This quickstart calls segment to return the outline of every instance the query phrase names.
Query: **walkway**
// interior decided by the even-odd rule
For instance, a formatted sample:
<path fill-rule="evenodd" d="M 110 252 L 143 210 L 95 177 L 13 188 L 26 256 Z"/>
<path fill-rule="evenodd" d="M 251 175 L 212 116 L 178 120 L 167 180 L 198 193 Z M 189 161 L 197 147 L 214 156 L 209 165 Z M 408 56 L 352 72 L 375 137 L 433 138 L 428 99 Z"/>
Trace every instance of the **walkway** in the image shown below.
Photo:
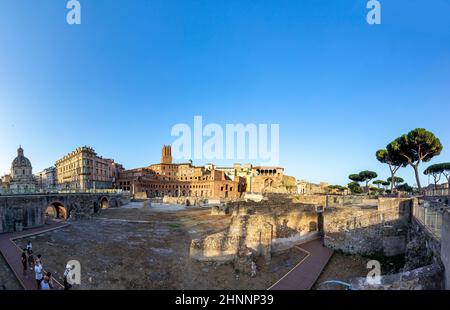
<path fill-rule="evenodd" d="M 282 278 L 272 286 L 268 290 L 309 290 L 311 289 L 330 259 L 333 253 L 331 250 L 323 246 L 323 242 L 320 238 L 295 247 L 306 253 L 307 255 L 304 259 Z"/>
<path fill-rule="evenodd" d="M 69 224 L 62 222 L 52 222 L 41 227 L 25 230 L 21 232 L 2 234 L 0 234 L 0 252 L 3 256 L 18 280 L 25 290 L 36 290 L 36 282 L 34 276 L 34 271 L 28 270 L 26 276 L 23 275 L 23 269 L 21 261 L 22 250 L 12 241 L 14 240 L 44 233 L 50 231 L 68 226 Z M 62 289 L 63 286 L 53 278 L 54 289 Z"/>

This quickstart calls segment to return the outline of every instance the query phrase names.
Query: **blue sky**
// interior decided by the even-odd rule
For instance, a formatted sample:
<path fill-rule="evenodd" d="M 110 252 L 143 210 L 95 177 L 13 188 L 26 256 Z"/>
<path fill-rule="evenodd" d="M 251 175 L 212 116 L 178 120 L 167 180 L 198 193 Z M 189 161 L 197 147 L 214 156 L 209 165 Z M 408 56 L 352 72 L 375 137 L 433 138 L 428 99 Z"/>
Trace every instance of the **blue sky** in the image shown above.
<path fill-rule="evenodd" d="M 51 165 L 55 160 L 81 145 L 92 145 L 100 155 L 113 158 L 131 169 L 159 161 L 161 144 L 174 142 L 169 130 L 177 123 L 192 124 L 194 115 L 202 115 L 205 123 L 280 123 L 280 160 L 287 173 L 300 179 L 346 184 L 350 173 L 368 169 L 377 171 L 381 177 L 388 177 L 388 169 L 376 161 L 373 153 L 396 137 L 416 127 L 423 127 L 434 132 L 444 144 L 444 152 L 431 163 L 450 160 L 450 132 L 447 125 L 450 105 L 450 1 L 382 0 L 382 25 L 372 27 L 366 23 L 366 0 L 270 0 L 265 1 L 235 0 L 113 0 L 82 0 L 82 25 L 70 26 L 66 23 L 66 0 L 0 1 L 0 174 L 6 173 L 20 143 L 37 171 Z M 402 169 L 400 174 L 414 185 L 412 169 Z"/>

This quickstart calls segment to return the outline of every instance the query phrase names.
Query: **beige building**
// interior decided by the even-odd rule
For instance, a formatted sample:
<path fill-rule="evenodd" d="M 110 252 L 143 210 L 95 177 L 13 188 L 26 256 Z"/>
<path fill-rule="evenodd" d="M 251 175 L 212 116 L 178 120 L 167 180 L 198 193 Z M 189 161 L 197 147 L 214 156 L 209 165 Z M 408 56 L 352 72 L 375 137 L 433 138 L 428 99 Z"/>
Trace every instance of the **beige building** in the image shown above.
<path fill-rule="evenodd" d="M 8 190 L 10 186 L 11 176 L 10 174 L 5 174 L 7 175 L 2 176 L 0 184 L 1 184 L 1 188 L 4 190 Z"/>
<path fill-rule="evenodd" d="M 44 170 L 34 174 L 35 179 L 36 181 L 37 189 L 42 190 L 55 190 L 57 189 L 56 182 L 56 168 L 54 167 L 50 167 L 45 169 Z"/>
<path fill-rule="evenodd" d="M 301 195 L 327 194 L 327 189 L 329 184 L 325 182 L 321 182 L 320 184 L 311 183 L 304 180 L 301 180 L 297 181 L 297 193 Z"/>
<path fill-rule="evenodd" d="M 211 171 L 213 170 L 222 171 L 231 179 L 238 177 L 244 178 L 246 183 L 245 192 L 252 192 L 252 182 L 254 174 L 253 173 L 252 168 L 253 168 L 251 164 L 247 164 L 243 165 L 237 163 L 232 166 L 234 167 L 217 167 L 213 164 L 207 164 L 205 167 L 206 170 Z"/>
<path fill-rule="evenodd" d="M 57 184 L 63 189 L 78 190 L 105 189 L 109 189 L 113 188 L 113 183 L 118 173 L 123 167 L 115 163 L 112 159 L 108 159 L 98 156 L 94 149 L 90 147 L 84 146 L 85 147 L 80 147 L 57 161 L 55 165 L 56 167 Z"/>
<path fill-rule="evenodd" d="M 264 166 L 253 166 L 250 164 L 246 164 L 242 166 L 239 164 L 234 164 L 233 167 L 216 167 L 210 164 L 205 167 L 208 169 L 215 169 L 223 172 L 230 177 L 240 177 L 246 179 L 246 192 L 261 193 L 281 193 L 283 194 L 296 192 L 296 181 L 294 177 L 286 176 L 284 173 L 284 168 L 280 167 Z"/>

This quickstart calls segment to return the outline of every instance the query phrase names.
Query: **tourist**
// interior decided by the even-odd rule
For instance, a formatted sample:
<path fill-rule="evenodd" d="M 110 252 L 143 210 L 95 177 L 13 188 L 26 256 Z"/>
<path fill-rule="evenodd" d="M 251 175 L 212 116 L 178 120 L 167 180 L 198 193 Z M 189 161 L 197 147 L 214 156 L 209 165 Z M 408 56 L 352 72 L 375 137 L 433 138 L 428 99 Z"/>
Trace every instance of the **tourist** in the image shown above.
<path fill-rule="evenodd" d="M 73 287 L 72 286 L 69 282 L 69 281 L 67 280 L 72 278 L 72 268 L 70 264 L 67 264 L 64 273 L 63 277 L 64 281 L 64 290 L 69 290 Z"/>
<path fill-rule="evenodd" d="M 23 276 L 26 276 L 27 272 L 28 264 L 27 251 L 28 250 L 24 249 L 21 256 L 21 260 L 23 268 Z"/>
<path fill-rule="evenodd" d="M 48 290 L 53 289 L 53 284 L 52 277 L 50 272 L 46 272 L 48 273 L 44 276 L 42 283 L 41 281 L 41 290 Z"/>
<path fill-rule="evenodd" d="M 42 262 L 42 258 L 41 254 L 38 254 L 36 259 L 35 264 L 38 262 L 42 265 L 43 263 Z"/>
<path fill-rule="evenodd" d="M 37 289 L 40 290 L 42 281 L 43 281 L 43 268 L 39 261 L 38 261 L 35 266 L 34 269 L 35 273 L 35 277 L 37 285 Z"/>
<path fill-rule="evenodd" d="M 28 262 L 30 270 L 33 270 L 34 266 L 34 257 L 33 252 L 31 249 L 28 253 Z"/>
<path fill-rule="evenodd" d="M 26 249 L 28 253 L 29 255 L 31 251 L 32 253 L 32 245 L 31 241 L 28 241 L 26 248 Z"/>
<path fill-rule="evenodd" d="M 51 289 L 55 288 L 54 287 L 53 280 L 51 272 L 47 272 L 46 277 L 48 278 L 48 282 Z"/>

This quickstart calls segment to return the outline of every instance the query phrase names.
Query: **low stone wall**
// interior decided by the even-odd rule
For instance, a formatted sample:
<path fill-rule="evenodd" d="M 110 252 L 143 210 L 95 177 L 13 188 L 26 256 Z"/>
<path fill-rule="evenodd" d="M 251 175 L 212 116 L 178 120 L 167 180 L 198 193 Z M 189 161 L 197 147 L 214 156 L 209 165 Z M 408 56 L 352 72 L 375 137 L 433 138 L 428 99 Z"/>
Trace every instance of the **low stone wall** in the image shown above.
<path fill-rule="evenodd" d="M 442 263 L 440 258 L 441 254 L 441 244 L 432 233 L 428 231 L 424 225 L 420 221 L 413 219 L 410 224 L 409 228 L 408 241 L 405 254 L 405 262 L 404 271 L 418 268 L 425 265 L 436 264 L 441 265 Z"/>
<path fill-rule="evenodd" d="M 299 195 L 294 197 L 294 202 L 305 204 L 317 205 L 327 207 L 339 207 L 353 205 L 357 204 L 368 205 L 373 205 L 373 206 L 377 205 L 378 201 L 377 199 L 371 199 L 366 196 L 360 195 L 350 195 L 346 196 L 340 195 Z"/>
<path fill-rule="evenodd" d="M 223 199 L 211 199 L 199 197 L 176 197 L 164 196 L 164 197 L 161 202 L 168 204 L 172 204 L 188 206 L 206 206 L 214 204 L 218 204 L 222 203 L 227 200 Z"/>
<path fill-rule="evenodd" d="M 290 243 L 293 245 L 296 237 L 300 241 L 302 237 L 306 237 L 312 232 L 317 232 L 317 212 L 299 210 L 277 214 L 270 213 L 259 214 L 250 209 L 241 208 L 234 211 L 229 228 L 221 232 L 206 237 L 202 239 L 196 239 L 192 241 L 190 251 L 191 257 L 198 260 L 220 261 L 236 259 L 239 251 L 250 249 L 256 255 L 262 256 L 269 260 L 271 256 L 273 242 L 277 245 L 277 252 L 281 247 L 286 246 Z"/>
<path fill-rule="evenodd" d="M 148 196 L 146 192 L 138 192 L 134 194 L 134 199 L 139 200 L 149 199 L 148 198 Z"/>
<path fill-rule="evenodd" d="M 382 253 L 387 256 L 393 256 L 405 253 L 407 230 L 411 214 L 412 199 L 380 199 L 378 207 L 342 207 L 325 210 L 324 217 L 325 245 L 333 249 L 342 251 L 346 253 L 369 255 Z"/>
<path fill-rule="evenodd" d="M 446 210 L 443 214 L 442 222 L 441 237 L 441 260 L 445 268 L 444 278 L 445 288 L 450 290 L 450 211 Z"/>
<path fill-rule="evenodd" d="M 0 233 L 13 232 L 44 225 L 46 219 L 45 214 L 47 207 L 56 202 L 64 208 L 70 219 L 77 219 L 91 216 L 100 211 L 102 207 L 101 201 L 106 199 L 110 208 L 119 207 L 129 202 L 129 197 L 124 195 L 112 194 L 52 194 L 48 195 L 26 195 L 0 196 Z"/>
<path fill-rule="evenodd" d="M 391 275 L 382 276 L 381 279 L 380 284 L 368 284 L 366 278 L 358 278 L 350 280 L 353 289 L 358 290 L 438 290 L 443 289 L 443 270 L 441 266 L 437 264 L 427 265 L 413 270 Z"/>
<path fill-rule="evenodd" d="M 249 193 L 244 193 L 242 197 L 243 200 L 247 201 L 260 202 L 268 199 L 261 194 Z"/>

